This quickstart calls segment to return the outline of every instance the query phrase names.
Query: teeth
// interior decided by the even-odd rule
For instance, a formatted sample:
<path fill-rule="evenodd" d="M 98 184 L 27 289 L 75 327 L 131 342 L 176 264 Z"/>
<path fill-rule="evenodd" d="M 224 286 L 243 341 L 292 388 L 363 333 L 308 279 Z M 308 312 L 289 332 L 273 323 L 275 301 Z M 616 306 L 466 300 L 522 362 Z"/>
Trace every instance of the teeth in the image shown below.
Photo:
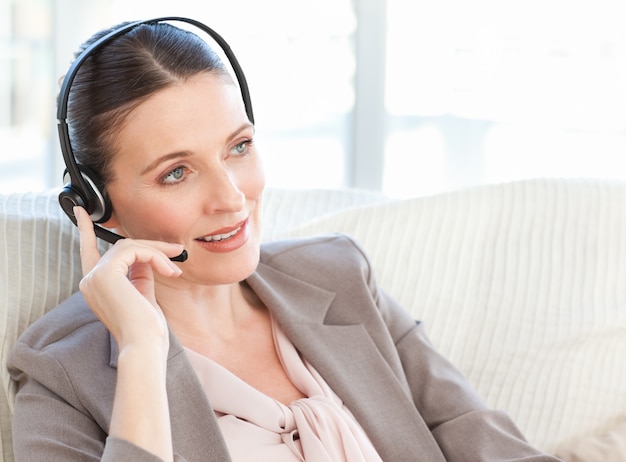
<path fill-rule="evenodd" d="M 208 236 L 198 239 L 207 242 L 220 241 L 228 238 L 231 237 L 237 233 L 241 228 L 242 227 L 238 227 L 238 228 L 229 233 L 213 235 L 212 236 Z"/>

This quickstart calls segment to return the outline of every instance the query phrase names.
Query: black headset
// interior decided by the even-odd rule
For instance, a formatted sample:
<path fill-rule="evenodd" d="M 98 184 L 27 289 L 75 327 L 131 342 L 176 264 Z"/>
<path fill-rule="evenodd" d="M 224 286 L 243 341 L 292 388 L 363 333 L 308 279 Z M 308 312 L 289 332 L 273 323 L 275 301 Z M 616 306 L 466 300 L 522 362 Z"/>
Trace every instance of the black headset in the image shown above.
<path fill-rule="evenodd" d="M 219 34 L 199 21 L 182 17 L 163 17 L 154 19 L 135 21 L 124 25 L 108 33 L 90 45 L 77 56 L 65 76 L 58 96 L 57 111 L 58 131 L 61 149 L 66 167 L 63 180 L 65 184 L 59 195 L 59 204 L 68 217 L 76 224 L 76 218 L 73 212 L 73 206 L 81 206 L 88 212 L 94 225 L 95 234 L 100 238 L 110 243 L 114 243 L 123 237 L 96 224 L 105 222 L 111 217 L 112 207 L 103 184 L 88 168 L 77 163 L 71 144 L 67 119 L 68 102 L 71 85 L 80 67 L 90 55 L 102 46 L 112 41 L 116 38 L 143 24 L 155 24 L 168 21 L 176 21 L 190 24 L 200 29 L 209 35 L 219 46 L 223 51 L 228 60 L 237 79 L 248 119 L 254 124 L 254 119 L 248 86 L 243 71 L 229 45 Z M 174 257 L 180 261 L 186 260 L 186 251 L 178 257 Z"/>

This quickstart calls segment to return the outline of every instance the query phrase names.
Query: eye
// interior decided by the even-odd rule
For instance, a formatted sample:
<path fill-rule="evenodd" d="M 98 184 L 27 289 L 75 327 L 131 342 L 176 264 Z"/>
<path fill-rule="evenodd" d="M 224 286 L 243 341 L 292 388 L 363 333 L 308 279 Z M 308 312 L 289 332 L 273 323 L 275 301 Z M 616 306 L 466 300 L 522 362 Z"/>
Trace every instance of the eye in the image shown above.
<path fill-rule="evenodd" d="M 235 156 L 239 156 L 247 154 L 249 147 L 252 143 L 252 140 L 248 139 L 236 145 L 231 149 L 230 154 Z"/>
<path fill-rule="evenodd" d="M 185 171 L 184 167 L 180 166 L 172 170 L 161 178 L 161 182 L 164 184 L 174 184 L 181 181 L 184 177 Z"/>

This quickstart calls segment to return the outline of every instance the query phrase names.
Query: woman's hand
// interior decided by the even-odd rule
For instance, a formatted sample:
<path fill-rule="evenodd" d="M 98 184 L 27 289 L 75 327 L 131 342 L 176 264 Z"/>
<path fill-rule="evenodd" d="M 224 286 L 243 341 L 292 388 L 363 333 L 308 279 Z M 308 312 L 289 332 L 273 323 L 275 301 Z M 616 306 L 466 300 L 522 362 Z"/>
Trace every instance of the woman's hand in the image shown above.
<path fill-rule="evenodd" d="M 167 325 L 155 297 L 154 272 L 166 277 L 178 277 L 182 272 L 179 267 L 168 258 L 182 252 L 182 245 L 151 241 L 125 239 L 118 241 L 105 255 L 100 255 L 92 222 L 83 208 L 75 207 L 75 213 L 79 230 L 81 262 L 84 276 L 80 283 L 80 289 L 91 309 L 112 334 L 122 349 L 124 345 L 145 340 L 151 335 L 164 336 L 167 341 Z"/>
<path fill-rule="evenodd" d="M 182 253 L 182 245 L 151 241 L 124 239 L 119 241 L 102 256 L 99 252 L 92 222 L 83 208 L 76 207 L 74 211 L 79 229 L 81 258 L 84 277 L 80 283 L 80 289 L 91 309 L 111 333 L 118 343 L 117 378 L 109 435 L 126 440 L 158 456 L 163 460 L 170 461 L 173 457 L 168 399 L 166 386 L 167 356 L 169 349 L 169 334 L 165 318 L 156 301 L 154 282 L 154 272 L 166 277 L 178 277 L 182 271 L 168 258 Z"/>

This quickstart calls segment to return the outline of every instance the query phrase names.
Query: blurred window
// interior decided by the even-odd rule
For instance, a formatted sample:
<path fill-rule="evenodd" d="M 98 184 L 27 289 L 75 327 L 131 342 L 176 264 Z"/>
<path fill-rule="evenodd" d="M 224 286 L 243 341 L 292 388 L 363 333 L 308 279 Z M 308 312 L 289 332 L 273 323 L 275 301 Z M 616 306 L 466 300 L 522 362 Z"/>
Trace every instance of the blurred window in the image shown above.
<path fill-rule="evenodd" d="M 285 0 L 233 0 L 178 0 L 174 9 L 169 1 L 81 0 L 0 0 L 0 192 L 41 190 L 60 187 L 63 167 L 56 134 L 55 105 L 58 81 L 71 62 L 74 49 L 94 31 L 122 21 L 168 15 L 195 17 L 215 29 L 228 41 L 243 66 L 250 85 L 257 126 L 257 141 L 263 155 L 270 186 L 299 188 L 352 186 L 377 189 L 396 197 L 422 195 L 471 185 L 540 177 L 581 177 L 626 178 L 626 30 L 621 23 L 622 0 L 537 0 L 506 2 L 499 0 L 319 0 L 312 2 Z"/>

